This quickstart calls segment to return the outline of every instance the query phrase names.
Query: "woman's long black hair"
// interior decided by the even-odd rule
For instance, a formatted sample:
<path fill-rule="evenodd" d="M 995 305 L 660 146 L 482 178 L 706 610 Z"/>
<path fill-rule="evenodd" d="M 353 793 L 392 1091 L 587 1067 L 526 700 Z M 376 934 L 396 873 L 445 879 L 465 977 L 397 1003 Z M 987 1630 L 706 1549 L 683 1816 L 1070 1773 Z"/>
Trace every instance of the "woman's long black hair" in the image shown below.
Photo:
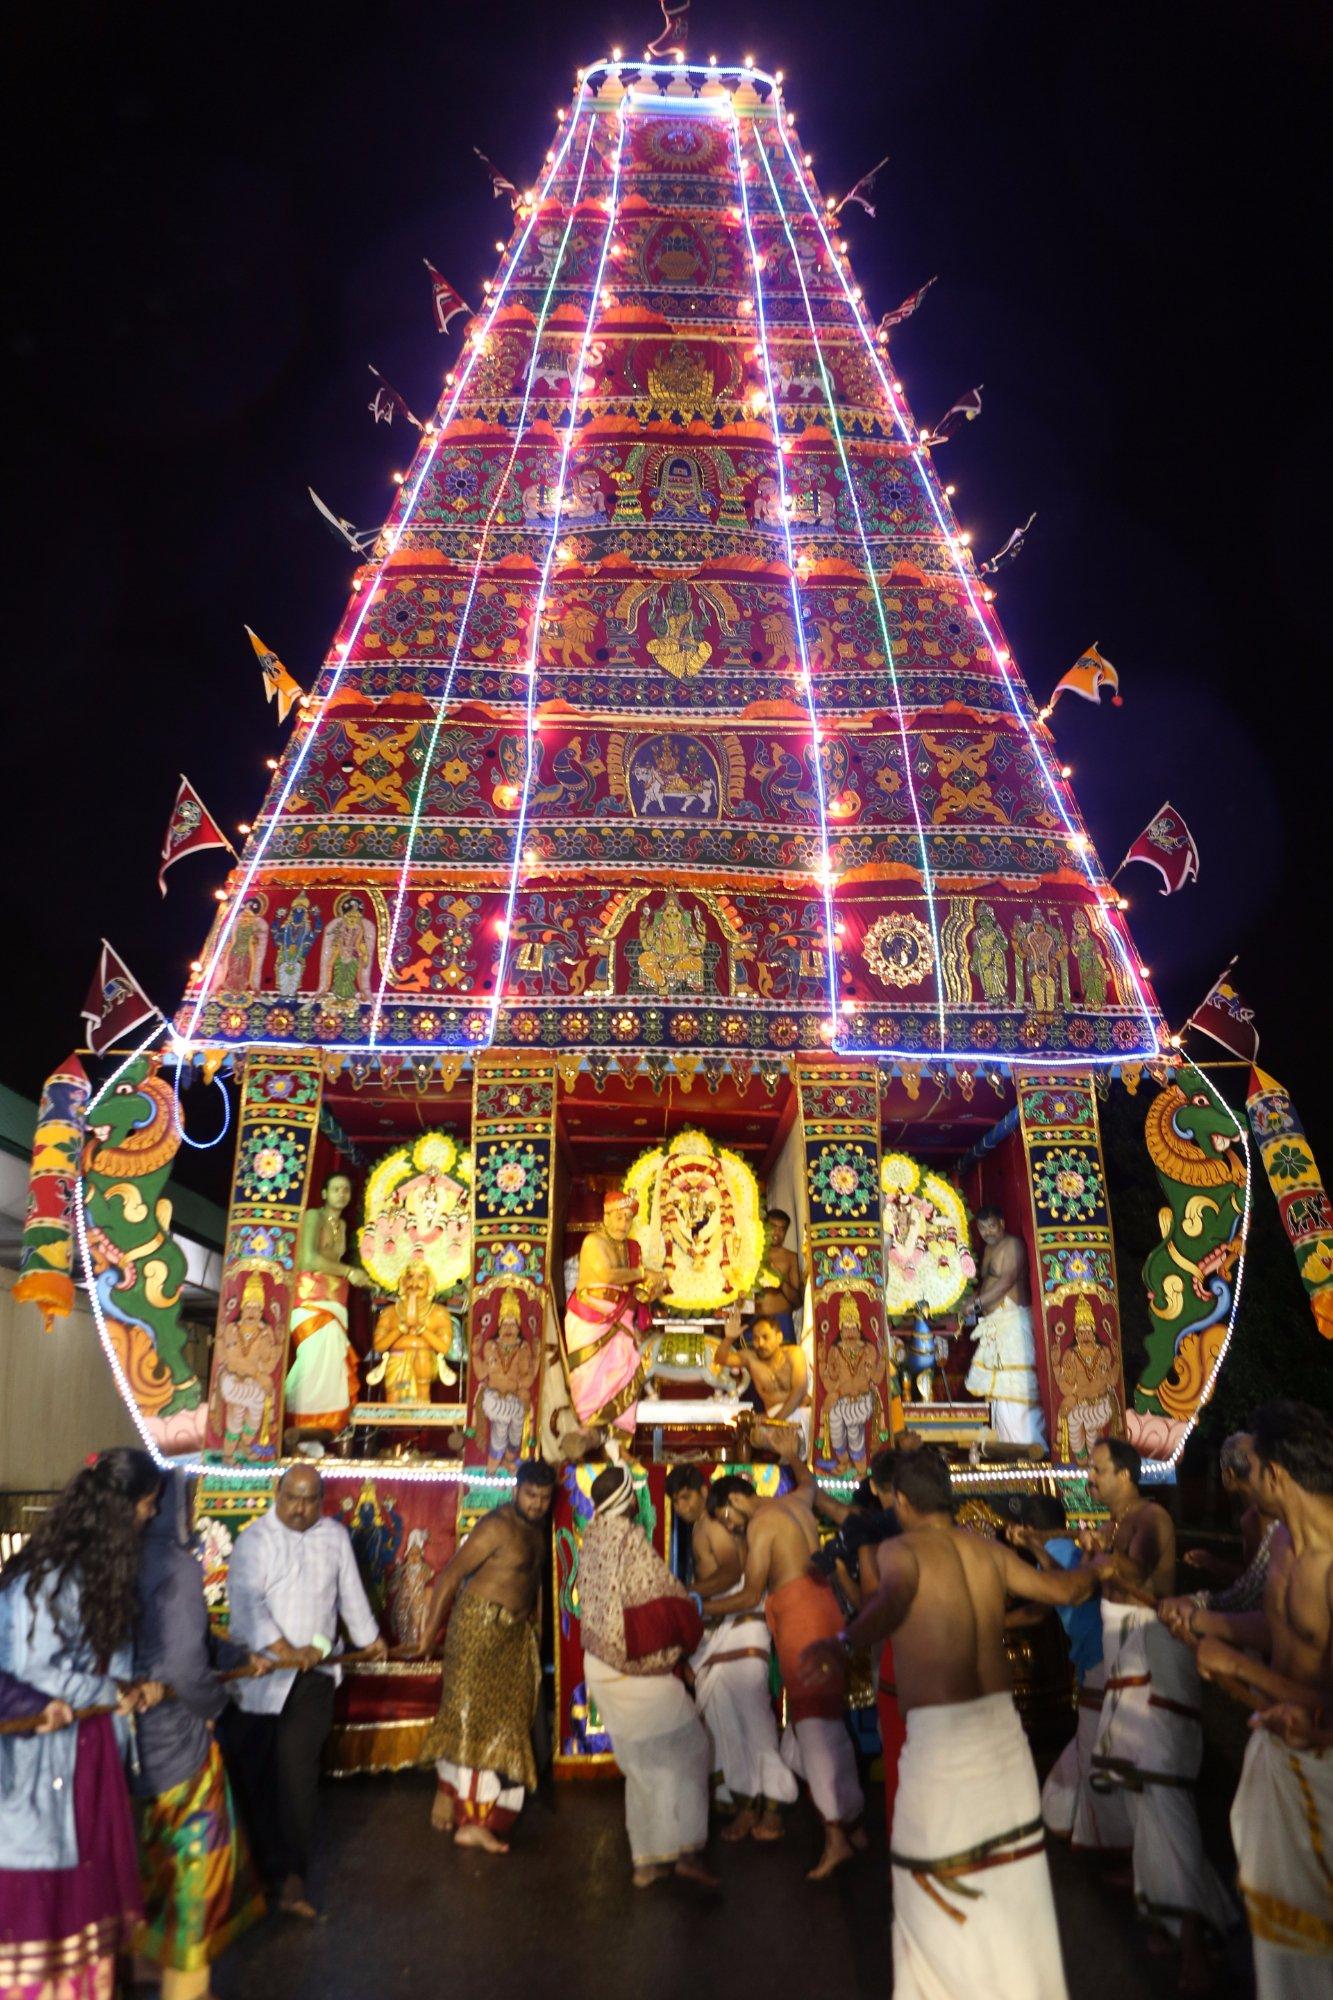
<path fill-rule="evenodd" d="M 49 1577 L 53 1595 L 71 1574 L 79 1581 L 79 1626 L 101 1670 L 129 1636 L 135 1612 L 139 1550 L 134 1511 L 140 1499 L 161 1493 L 164 1476 L 147 1452 L 122 1447 L 105 1451 L 70 1480 L 27 1542 L 0 1572 L 0 1589 L 25 1578 L 27 1598 L 33 1603 Z M 81 1634 L 65 1631 L 62 1636 L 71 1643 Z"/>

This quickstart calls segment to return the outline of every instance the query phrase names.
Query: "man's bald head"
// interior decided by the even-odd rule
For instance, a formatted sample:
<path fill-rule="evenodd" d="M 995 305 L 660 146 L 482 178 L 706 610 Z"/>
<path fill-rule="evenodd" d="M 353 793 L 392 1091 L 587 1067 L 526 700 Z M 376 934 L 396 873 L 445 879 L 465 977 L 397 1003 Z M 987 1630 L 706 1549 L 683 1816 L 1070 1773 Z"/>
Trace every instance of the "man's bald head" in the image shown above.
<path fill-rule="evenodd" d="M 299 1463 L 289 1467 L 280 1480 L 275 1494 L 275 1510 L 281 1523 L 293 1532 L 303 1533 L 318 1522 L 322 1511 L 322 1480 L 313 1465 Z"/>

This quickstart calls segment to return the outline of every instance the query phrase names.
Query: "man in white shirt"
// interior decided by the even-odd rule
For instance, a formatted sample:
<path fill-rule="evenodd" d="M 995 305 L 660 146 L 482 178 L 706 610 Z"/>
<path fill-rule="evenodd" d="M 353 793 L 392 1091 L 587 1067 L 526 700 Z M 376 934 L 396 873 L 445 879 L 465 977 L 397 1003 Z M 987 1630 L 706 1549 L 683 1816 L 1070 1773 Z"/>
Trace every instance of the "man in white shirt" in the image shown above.
<path fill-rule="evenodd" d="M 229 1567 L 230 1638 L 277 1661 L 273 1674 L 233 1687 L 237 1707 L 228 1718 L 227 1748 L 257 1862 L 285 1914 L 312 1920 L 318 1915 L 305 1893 L 315 1823 L 320 1756 L 332 1724 L 336 1685 L 341 1677 L 333 1650 L 340 1619 L 356 1649 L 375 1660 L 387 1652 L 361 1582 L 348 1533 L 340 1523 L 322 1513 L 322 1481 L 311 1465 L 291 1466 L 277 1486 L 272 1510 L 249 1525 L 237 1539 Z"/>

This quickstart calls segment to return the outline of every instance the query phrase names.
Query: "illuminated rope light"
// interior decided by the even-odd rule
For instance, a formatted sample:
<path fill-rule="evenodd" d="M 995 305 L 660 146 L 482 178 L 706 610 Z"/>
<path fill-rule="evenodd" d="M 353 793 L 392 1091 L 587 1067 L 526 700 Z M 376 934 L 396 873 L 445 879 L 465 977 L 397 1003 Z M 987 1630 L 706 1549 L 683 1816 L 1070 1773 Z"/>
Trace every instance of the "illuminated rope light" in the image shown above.
<path fill-rule="evenodd" d="M 748 245 L 756 315 L 765 375 L 776 468 L 794 628 L 801 669 L 801 680 L 807 707 L 823 863 L 820 878 L 825 924 L 825 952 L 831 1038 L 837 1035 L 838 999 L 837 956 L 821 736 L 806 642 L 791 524 L 785 466 L 768 335 L 763 284 L 751 219 L 739 122 L 733 102 L 729 107 L 742 217 Z"/>
<path fill-rule="evenodd" d="M 362 599 L 347 639 L 334 644 L 338 662 L 316 715 L 291 762 L 287 776 L 246 869 L 243 883 L 235 894 L 201 979 L 185 1037 L 172 1036 L 178 1047 L 188 1047 L 196 1036 L 201 1013 L 208 999 L 214 975 L 288 799 L 297 782 L 308 753 L 320 731 L 329 702 L 337 690 L 388 565 L 408 527 L 423 486 L 464 393 L 484 342 L 504 301 L 518 263 L 541 208 L 573 142 L 575 118 L 551 162 L 502 284 L 497 288 L 485 318 L 480 340 L 473 343 L 442 419 L 422 459 L 421 468 L 395 525 L 388 532 L 389 539 L 371 587 L 360 595 Z"/>
<path fill-rule="evenodd" d="M 369 1047 L 376 1046 L 385 995 L 391 976 L 402 910 L 407 896 L 414 849 L 439 735 L 451 698 L 457 668 L 468 634 L 471 614 L 486 557 L 490 533 L 506 492 L 527 427 L 528 412 L 541 357 L 541 343 L 580 201 L 596 123 L 596 112 L 590 119 L 568 217 L 537 322 L 518 421 L 508 459 L 485 522 L 472 569 L 468 591 L 444 688 L 436 707 L 435 718 L 417 786 L 381 976 L 371 1019 Z M 580 92 L 570 133 L 582 115 L 587 97 L 586 88 Z"/>
<path fill-rule="evenodd" d="M 933 462 L 901 406 L 866 319 L 832 243 L 802 165 L 779 114 L 778 129 L 794 177 L 814 221 L 901 434 L 923 476 L 923 486 L 965 594 L 1001 676 L 1010 704 L 1025 734 L 1052 801 L 1099 907 L 1103 907 L 1101 887 L 1088 858 L 1092 844 L 1085 826 L 1076 826 L 1008 670 L 1012 654 L 993 609 L 989 620 L 959 549 L 956 526 L 950 527 Z M 1107 930 L 1152 1035 L 1151 1056 L 1162 1053 L 1155 1009 L 1140 981 L 1138 968 L 1108 912 Z M 992 635 L 992 621 L 1000 639 Z M 1074 1066 L 1088 1066 L 1087 1058 Z M 1044 1066 L 1053 1066 L 1049 1059 L 1043 1058 Z"/>
<path fill-rule="evenodd" d="M 210 1140 L 201 1142 L 191 1139 L 186 1128 L 180 1093 L 180 1083 L 183 1064 L 177 1061 L 174 1091 L 181 1141 L 193 1150 L 211 1150 L 221 1143 L 230 1130 L 232 1119 L 230 1099 L 220 1075 L 214 1075 L 213 1082 L 222 1092 L 224 1119 L 220 1131 Z"/>
<path fill-rule="evenodd" d="M 844 439 L 842 425 L 794 235 L 763 141 L 755 128 L 756 151 L 763 164 L 800 287 L 846 488 L 852 505 L 867 578 L 872 593 L 891 678 L 905 773 L 916 831 L 936 969 L 936 1005 L 941 1053 L 947 1049 L 948 1029 L 942 981 L 943 962 L 933 882 L 924 827 L 913 774 L 913 750 L 909 740 L 894 656 L 894 646 Z M 841 1053 L 865 1053 L 838 1040 L 840 1013 L 835 1013 L 834 1046 Z M 814 708 L 813 681 L 810 696 Z"/>
<path fill-rule="evenodd" d="M 525 755 L 523 785 L 516 825 L 511 868 L 486 1045 L 494 1042 L 507 976 L 513 918 L 523 853 L 534 764 L 535 706 L 537 664 L 546 599 L 560 533 L 568 465 L 577 427 L 581 385 L 598 311 L 605 268 L 619 212 L 619 187 L 629 99 L 626 93 L 617 112 L 618 131 L 607 217 L 594 286 L 581 338 L 577 365 L 571 376 L 570 413 L 560 455 L 555 508 L 533 614 L 530 648 L 527 663 L 528 680 L 525 719 Z"/>

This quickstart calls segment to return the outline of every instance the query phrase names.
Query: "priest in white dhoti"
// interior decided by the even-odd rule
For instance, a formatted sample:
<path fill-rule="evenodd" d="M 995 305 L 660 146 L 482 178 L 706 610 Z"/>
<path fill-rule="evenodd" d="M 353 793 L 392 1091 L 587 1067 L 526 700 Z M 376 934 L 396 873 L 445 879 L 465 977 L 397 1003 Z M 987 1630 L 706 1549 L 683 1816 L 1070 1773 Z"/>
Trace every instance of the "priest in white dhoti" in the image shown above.
<path fill-rule="evenodd" d="M 1006 1230 L 1002 1210 L 990 1205 L 977 1212 L 977 1228 L 984 1247 L 980 1267 L 980 1279 L 973 1307 L 976 1318 L 974 1355 L 964 1384 L 969 1394 L 990 1404 L 990 1423 L 997 1438 L 1007 1443 L 1047 1446 L 1045 1419 L 1038 1391 L 1026 1245 Z"/>
<path fill-rule="evenodd" d="M 285 1382 L 286 1423 L 304 1435 L 321 1438 L 336 1436 L 345 1428 L 359 1391 L 359 1365 L 349 1337 L 349 1286 L 366 1287 L 371 1282 L 365 1270 L 346 1261 L 346 1215 L 354 1193 L 350 1177 L 338 1171 L 327 1178 L 322 1191 L 322 1204 L 303 1213 L 298 1243 L 296 1289 L 290 1320 L 294 1357 Z"/>
<path fill-rule="evenodd" d="M 645 1888 L 672 1872 L 710 1887 L 717 1883 L 705 1865 L 712 1751 L 707 1732 L 675 1669 L 699 1642 L 703 1623 L 691 1598 L 652 1547 L 640 1524 L 636 1491 L 630 1470 L 617 1464 L 600 1473 L 591 1490 L 594 1511 L 580 1548 L 577 1575 L 586 1688 L 605 1728 L 626 1783 L 625 1807 L 635 1886 Z"/>

